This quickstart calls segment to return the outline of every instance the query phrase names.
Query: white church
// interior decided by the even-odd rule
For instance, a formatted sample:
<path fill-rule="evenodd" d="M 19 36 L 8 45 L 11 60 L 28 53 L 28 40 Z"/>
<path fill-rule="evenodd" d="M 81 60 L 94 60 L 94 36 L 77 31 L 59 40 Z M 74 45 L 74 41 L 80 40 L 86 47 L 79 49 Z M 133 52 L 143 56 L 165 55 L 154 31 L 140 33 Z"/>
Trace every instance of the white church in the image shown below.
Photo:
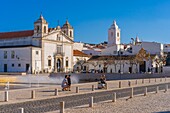
<path fill-rule="evenodd" d="M 21 31 L 9 32 L 1 32 L 0 35 L 0 72 L 28 72 L 32 73 L 43 72 L 68 72 L 73 70 L 73 53 L 74 35 L 74 31 L 73 27 L 69 24 L 68 19 L 62 27 L 58 26 L 54 28 L 50 28 L 48 27 L 48 23 L 41 14 L 37 21 L 34 22 L 34 30 Z"/>

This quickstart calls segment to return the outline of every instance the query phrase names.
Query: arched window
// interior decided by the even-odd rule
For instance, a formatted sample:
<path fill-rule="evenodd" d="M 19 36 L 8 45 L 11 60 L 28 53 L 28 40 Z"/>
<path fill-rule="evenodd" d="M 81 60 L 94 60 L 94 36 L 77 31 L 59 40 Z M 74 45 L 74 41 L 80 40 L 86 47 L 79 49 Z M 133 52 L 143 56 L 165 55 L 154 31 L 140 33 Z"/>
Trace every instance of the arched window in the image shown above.
<path fill-rule="evenodd" d="M 57 41 L 60 41 L 60 38 L 58 33 L 57 36 Z"/>
<path fill-rule="evenodd" d="M 37 33 L 38 33 L 40 28 L 39 27 L 38 25 L 37 27 Z"/>
<path fill-rule="evenodd" d="M 111 37 L 113 37 L 113 32 L 111 32 Z"/>
<path fill-rule="evenodd" d="M 70 31 L 70 37 L 72 37 L 72 31 Z"/>
<path fill-rule="evenodd" d="M 44 26 L 44 33 L 46 33 L 46 26 Z"/>
<path fill-rule="evenodd" d="M 119 33 L 117 33 L 117 37 L 119 37 Z"/>

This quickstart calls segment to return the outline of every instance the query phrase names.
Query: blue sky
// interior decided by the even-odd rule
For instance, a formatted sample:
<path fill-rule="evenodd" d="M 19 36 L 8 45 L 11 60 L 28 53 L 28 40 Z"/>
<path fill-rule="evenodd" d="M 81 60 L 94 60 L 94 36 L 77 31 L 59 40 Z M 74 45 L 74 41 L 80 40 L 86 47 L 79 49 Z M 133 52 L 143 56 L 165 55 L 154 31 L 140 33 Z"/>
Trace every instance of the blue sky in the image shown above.
<path fill-rule="evenodd" d="M 41 12 L 46 20 L 48 21 L 49 27 L 53 27 L 57 26 L 57 21 L 60 20 L 60 25 L 63 25 L 67 17 L 72 26 L 74 27 L 75 31 L 75 41 L 80 41 L 90 43 L 99 43 L 107 40 L 107 35 L 108 29 L 111 25 L 114 19 L 116 20 L 118 25 L 121 29 L 121 43 L 128 43 L 132 40 L 129 39 L 136 37 L 136 34 L 143 41 L 159 42 L 164 43 L 170 43 L 170 0 L 3 0 L 0 4 L 0 32 L 16 31 L 21 30 L 28 30 L 33 29 L 33 23 L 39 16 Z"/>

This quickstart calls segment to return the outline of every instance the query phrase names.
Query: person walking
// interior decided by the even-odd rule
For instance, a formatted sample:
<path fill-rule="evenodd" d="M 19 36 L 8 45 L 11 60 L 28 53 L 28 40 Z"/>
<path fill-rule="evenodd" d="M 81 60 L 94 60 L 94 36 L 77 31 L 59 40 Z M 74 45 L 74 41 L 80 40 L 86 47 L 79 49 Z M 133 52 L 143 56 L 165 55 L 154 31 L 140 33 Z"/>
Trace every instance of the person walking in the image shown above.
<path fill-rule="evenodd" d="M 71 91 L 70 87 L 71 89 L 71 75 L 69 75 L 67 79 L 68 81 L 68 90 Z"/>

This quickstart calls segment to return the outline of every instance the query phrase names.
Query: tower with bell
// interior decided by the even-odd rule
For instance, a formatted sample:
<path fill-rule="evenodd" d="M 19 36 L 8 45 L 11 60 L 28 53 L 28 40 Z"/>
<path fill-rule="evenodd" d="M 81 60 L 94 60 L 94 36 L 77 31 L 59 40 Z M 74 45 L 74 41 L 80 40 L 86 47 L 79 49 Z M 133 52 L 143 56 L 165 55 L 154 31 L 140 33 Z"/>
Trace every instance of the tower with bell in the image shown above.
<path fill-rule="evenodd" d="M 119 45 L 120 43 L 120 29 L 116 23 L 116 21 L 113 21 L 113 23 L 109 29 L 108 32 L 108 47 L 115 45 Z"/>
<path fill-rule="evenodd" d="M 48 33 L 48 23 L 47 22 L 42 15 L 43 14 L 41 14 L 38 20 L 34 22 L 34 37 L 42 37 L 47 35 Z"/>

